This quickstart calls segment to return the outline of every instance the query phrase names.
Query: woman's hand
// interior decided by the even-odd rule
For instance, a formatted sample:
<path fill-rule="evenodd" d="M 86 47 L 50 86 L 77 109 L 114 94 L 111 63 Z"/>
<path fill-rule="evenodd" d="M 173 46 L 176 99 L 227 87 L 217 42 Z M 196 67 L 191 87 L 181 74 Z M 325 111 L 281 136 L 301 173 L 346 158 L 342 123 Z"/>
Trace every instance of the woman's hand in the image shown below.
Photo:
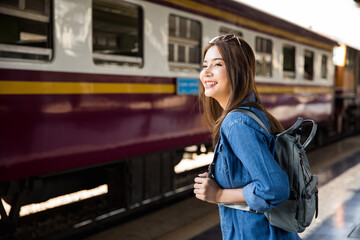
<path fill-rule="evenodd" d="M 203 173 L 198 175 L 199 176 L 194 179 L 195 182 L 194 187 L 194 192 L 197 198 L 201 200 L 206 201 L 210 203 L 219 203 L 220 197 L 223 189 L 219 187 L 219 186 L 213 179 L 209 178 L 208 177 L 208 173 Z"/>

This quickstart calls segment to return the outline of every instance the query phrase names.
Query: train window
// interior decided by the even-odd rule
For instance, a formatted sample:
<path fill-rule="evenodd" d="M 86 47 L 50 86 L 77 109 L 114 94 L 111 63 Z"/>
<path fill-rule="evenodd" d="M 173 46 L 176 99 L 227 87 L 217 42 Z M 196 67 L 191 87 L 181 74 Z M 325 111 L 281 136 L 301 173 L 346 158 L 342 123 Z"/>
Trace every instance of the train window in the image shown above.
<path fill-rule="evenodd" d="M 352 71 L 354 70 L 355 60 L 356 62 L 355 56 L 356 52 L 352 49 L 348 47 L 347 46 L 346 51 L 345 67 L 348 71 Z"/>
<path fill-rule="evenodd" d="M 168 56 L 169 66 L 170 70 L 193 71 L 198 71 L 200 68 L 201 46 L 201 26 L 200 22 L 196 21 L 176 15 L 169 15 L 169 35 Z"/>
<path fill-rule="evenodd" d="M 243 36 L 242 32 L 228 28 L 224 27 L 221 27 L 219 33 L 220 31 L 220 35 L 224 35 L 232 33 L 236 34 L 236 35 L 241 37 Z"/>
<path fill-rule="evenodd" d="M 180 46 L 182 45 L 178 46 L 178 62 L 180 62 L 184 63 L 185 61 L 185 46 Z"/>
<path fill-rule="evenodd" d="M 295 78 L 295 46 L 285 45 L 283 47 L 283 77 L 286 78 Z"/>
<path fill-rule="evenodd" d="M 0 2 L 0 59 L 4 60 L 13 59 L 18 59 L 34 61 L 50 61 L 52 58 L 52 38 L 51 33 L 52 29 L 51 22 L 51 4 L 50 0 L 39 0 L 35 1 L 25 0 L 16 0 L 12 1 L 8 0 Z"/>
<path fill-rule="evenodd" d="M 179 36 L 182 38 L 186 38 L 187 36 L 187 19 L 182 17 L 179 18 L 180 23 L 179 30 Z"/>
<path fill-rule="evenodd" d="M 305 50 L 304 55 L 304 79 L 309 80 L 313 80 L 314 70 L 314 66 L 313 68 L 314 62 L 314 53 L 311 51 Z"/>
<path fill-rule="evenodd" d="M 95 64 L 109 64 L 140 67 L 143 65 L 143 47 L 142 24 L 143 20 L 142 8 L 136 5 L 121 1 L 117 1 L 113 3 L 98 0 L 93 2 L 93 59 Z"/>
<path fill-rule="evenodd" d="M 327 56 L 323 55 L 322 54 L 321 65 L 321 78 L 326 79 L 327 77 Z"/>
<path fill-rule="evenodd" d="M 271 40 L 259 37 L 256 37 L 256 44 L 255 48 L 256 54 L 256 75 L 258 76 L 262 76 L 271 77 L 272 75 L 272 42 Z"/>

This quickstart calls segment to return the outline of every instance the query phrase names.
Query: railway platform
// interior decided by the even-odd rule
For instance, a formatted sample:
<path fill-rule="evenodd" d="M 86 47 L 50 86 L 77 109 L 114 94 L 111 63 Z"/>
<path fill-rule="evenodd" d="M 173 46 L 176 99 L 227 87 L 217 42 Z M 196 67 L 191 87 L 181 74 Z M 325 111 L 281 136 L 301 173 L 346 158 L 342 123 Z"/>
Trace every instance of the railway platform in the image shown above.
<path fill-rule="evenodd" d="M 318 218 L 314 220 L 312 224 L 301 236 L 307 240 L 314 240 L 323 239 L 332 240 L 355 239 L 360 239 L 360 151 L 346 158 L 343 162 L 322 170 L 319 175 L 335 174 L 343 168 L 342 164 L 344 165 L 349 164 L 353 166 L 328 182 L 324 182 L 319 191 L 319 214 Z"/>
<path fill-rule="evenodd" d="M 360 239 L 360 135 L 358 135 L 330 145 L 312 152 L 308 154 L 312 167 L 312 171 L 319 176 L 319 215 L 307 229 L 300 235 L 303 240 L 335 240 L 356 239 Z M 178 240 L 210 240 L 221 239 L 218 211 L 216 205 L 203 202 L 193 197 L 174 204 L 169 207 L 147 215 L 135 220 L 104 231 L 87 238 L 85 240 L 104 240 L 121 239 L 134 240 L 153 239 L 160 240 L 167 239 Z"/>

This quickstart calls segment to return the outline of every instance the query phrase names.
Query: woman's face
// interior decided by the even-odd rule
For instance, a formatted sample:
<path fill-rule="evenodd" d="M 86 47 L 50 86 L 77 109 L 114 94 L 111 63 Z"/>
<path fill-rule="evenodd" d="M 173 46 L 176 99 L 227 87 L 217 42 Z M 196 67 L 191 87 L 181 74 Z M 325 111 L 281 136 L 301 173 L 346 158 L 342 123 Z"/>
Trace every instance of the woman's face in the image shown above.
<path fill-rule="evenodd" d="M 202 65 L 202 70 L 200 73 L 200 79 L 204 87 L 205 91 L 205 96 L 212 97 L 217 100 L 224 110 L 229 100 L 230 92 L 230 82 L 227 73 L 225 63 L 221 55 L 216 46 L 212 46 L 212 47 L 208 49 L 204 58 Z"/>

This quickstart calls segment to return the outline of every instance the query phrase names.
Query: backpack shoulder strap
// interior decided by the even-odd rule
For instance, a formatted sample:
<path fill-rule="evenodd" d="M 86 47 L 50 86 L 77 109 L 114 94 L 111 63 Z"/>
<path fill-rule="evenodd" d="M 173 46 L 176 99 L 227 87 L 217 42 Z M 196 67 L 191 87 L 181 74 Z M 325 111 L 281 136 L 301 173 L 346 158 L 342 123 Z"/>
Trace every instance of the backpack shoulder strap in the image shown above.
<path fill-rule="evenodd" d="M 271 133 L 267 126 L 266 125 L 261 118 L 257 116 L 254 112 L 248 109 L 242 108 L 237 108 L 231 111 L 234 112 L 232 111 L 241 112 L 249 116 L 255 120 L 256 122 L 260 124 L 260 125 L 266 132 Z"/>

